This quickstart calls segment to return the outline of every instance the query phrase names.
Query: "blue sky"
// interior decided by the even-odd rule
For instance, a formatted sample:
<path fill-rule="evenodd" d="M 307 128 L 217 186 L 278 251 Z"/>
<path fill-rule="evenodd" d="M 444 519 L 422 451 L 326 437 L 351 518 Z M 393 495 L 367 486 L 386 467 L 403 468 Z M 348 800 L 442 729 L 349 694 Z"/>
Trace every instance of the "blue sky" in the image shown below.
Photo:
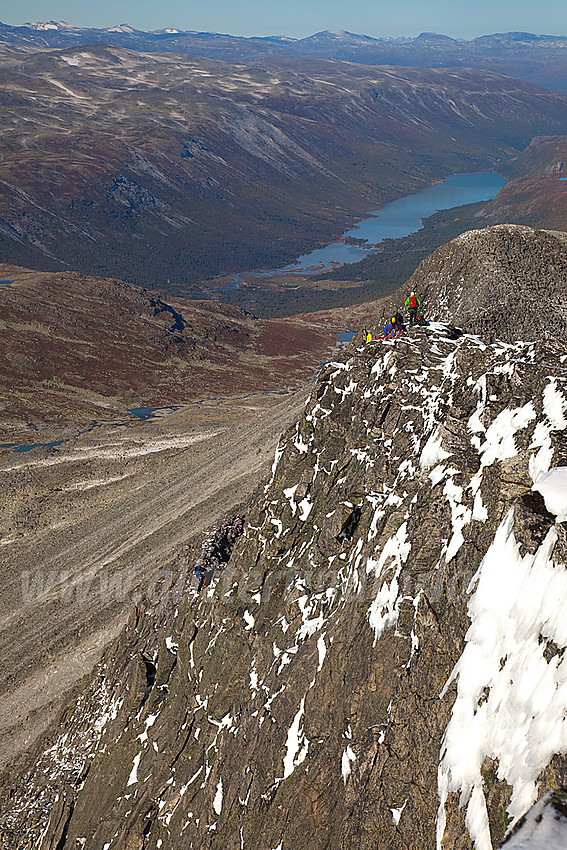
<path fill-rule="evenodd" d="M 0 0 L 0 21 L 14 26 L 29 21 L 62 20 L 81 26 L 104 27 L 126 22 L 143 31 L 168 27 L 231 33 L 237 35 L 262 35 L 277 34 L 302 37 L 324 29 L 344 29 L 373 36 L 414 36 L 423 31 L 434 31 L 457 37 L 471 38 L 482 34 L 515 30 L 562 35 L 567 34 L 567 4 L 559 0 L 459 0 L 336 0 L 280 0 L 276 3 L 268 0 L 115 0 L 7 0 Z"/>

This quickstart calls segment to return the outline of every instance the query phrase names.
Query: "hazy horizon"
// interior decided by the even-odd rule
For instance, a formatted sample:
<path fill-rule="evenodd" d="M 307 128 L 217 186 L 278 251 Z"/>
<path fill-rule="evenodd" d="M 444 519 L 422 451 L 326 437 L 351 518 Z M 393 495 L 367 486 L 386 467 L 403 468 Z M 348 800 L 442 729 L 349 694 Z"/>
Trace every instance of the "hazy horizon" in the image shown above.
<path fill-rule="evenodd" d="M 523 0 L 502 0 L 498 5 L 489 0 L 480 0 L 474 5 L 442 0 L 432 0 L 426 5 L 416 0 L 401 0 L 395 5 L 356 0 L 346 5 L 340 0 L 313 0 L 308 6 L 301 0 L 288 0 L 287 5 L 266 4 L 257 0 L 242 0 L 237 6 L 230 0 L 212 0 L 204 5 L 178 0 L 164 0 L 159 4 L 143 0 L 100 1 L 96 4 L 73 2 L 69 0 L 22 0 L 9 8 L 5 0 L 0 0 L 0 22 L 14 26 L 47 21 L 62 21 L 77 27 L 105 28 L 126 24 L 144 32 L 170 28 L 188 31 L 206 31 L 248 37 L 286 36 L 293 38 L 302 38 L 324 30 L 344 30 L 373 37 L 414 37 L 423 32 L 433 32 L 467 40 L 492 33 L 519 32 L 561 36 L 567 33 L 567 8 L 558 7 L 555 0 L 542 0 L 537 4 Z"/>
<path fill-rule="evenodd" d="M 297 40 L 315 35 L 321 32 L 329 32 L 344 33 L 378 39 L 412 39 L 426 33 L 435 35 L 446 36 L 458 41 L 472 41 L 479 37 L 520 32 L 541 37 L 567 37 L 567 32 L 537 32 L 529 30 L 512 30 L 486 31 L 469 37 L 454 35 L 440 30 L 426 29 L 414 34 L 377 34 L 361 30 L 338 28 L 331 27 L 307 32 L 305 35 L 292 36 L 286 32 L 255 33 L 251 32 L 246 35 L 232 31 L 216 29 L 201 29 L 180 27 L 172 25 L 150 28 L 136 26 L 127 20 L 106 24 L 95 25 L 79 24 L 75 22 L 59 18 L 48 18 L 18 23 L 11 23 L 5 20 L 0 20 L 0 23 L 16 27 L 39 24 L 55 23 L 64 24 L 70 27 L 92 29 L 110 29 L 122 26 L 128 26 L 137 31 L 149 33 L 167 30 L 178 30 L 182 32 L 208 32 L 212 34 L 246 38 L 288 38 L 292 40 Z"/>

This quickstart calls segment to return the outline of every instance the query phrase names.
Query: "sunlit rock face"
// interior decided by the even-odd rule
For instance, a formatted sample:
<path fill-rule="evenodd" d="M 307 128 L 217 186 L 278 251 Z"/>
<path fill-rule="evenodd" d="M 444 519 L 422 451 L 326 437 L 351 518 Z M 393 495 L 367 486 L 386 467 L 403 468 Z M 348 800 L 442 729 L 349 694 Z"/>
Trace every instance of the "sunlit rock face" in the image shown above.
<path fill-rule="evenodd" d="M 179 563 L 139 612 L 25 768 L 13 773 L 2 816 L 4 848 L 46 847 L 165 848 L 452 848 L 500 846 L 507 830 L 550 788 L 565 781 L 567 685 L 562 662 L 567 637 L 561 615 L 567 600 L 567 548 L 559 498 L 546 502 L 548 470 L 567 466 L 567 395 L 562 377 L 567 351 L 561 343 L 487 344 L 472 335 L 450 340 L 440 324 L 387 341 L 352 345 L 342 359 L 325 365 L 300 421 L 280 440 L 269 481 L 260 488 L 240 536 L 227 534 L 233 554 L 199 595 L 191 570 Z"/>

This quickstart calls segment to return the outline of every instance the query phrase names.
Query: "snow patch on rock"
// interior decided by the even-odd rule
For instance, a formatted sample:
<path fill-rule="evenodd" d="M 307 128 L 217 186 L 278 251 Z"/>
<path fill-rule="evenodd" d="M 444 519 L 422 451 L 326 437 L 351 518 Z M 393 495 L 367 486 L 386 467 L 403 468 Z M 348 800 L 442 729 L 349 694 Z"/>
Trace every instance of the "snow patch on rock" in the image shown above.
<path fill-rule="evenodd" d="M 564 850 L 567 844 L 567 818 L 549 802 L 552 795 L 548 793 L 535 804 L 527 815 L 525 821 L 514 835 L 504 844 L 505 850 L 552 850 Z"/>
<path fill-rule="evenodd" d="M 217 816 L 221 814 L 223 802 L 223 787 L 222 778 L 220 778 L 216 790 L 215 796 L 213 802 L 213 808 Z"/>
<path fill-rule="evenodd" d="M 561 652 L 546 660 L 544 650 L 553 644 L 560 649 L 567 646 L 567 622 L 563 614 L 567 601 L 567 570 L 550 559 L 558 535 L 552 527 L 535 554 L 522 556 L 513 531 L 513 513 L 512 509 L 498 529 L 493 542 L 469 588 L 473 593 L 468 606 L 471 624 L 467 632 L 465 648 L 442 692 L 443 698 L 453 680 L 457 685 L 457 695 L 442 743 L 438 776 L 439 806 L 437 825 L 437 848 L 441 849 L 446 821 L 445 806 L 449 793 L 460 791 L 462 804 L 467 806 L 467 827 L 477 850 L 492 850 L 481 770 L 485 756 L 498 761 L 498 779 L 507 781 L 513 790 L 508 810 L 513 826 L 537 798 L 537 778 L 555 753 L 567 751 L 567 667 L 561 663 Z"/>
<path fill-rule="evenodd" d="M 129 777 L 127 784 L 127 788 L 128 787 L 138 782 L 138 769 L 141 758 L 142 753 L 140 752 L 134 757 L 133 764 Z"/>
<path fill-rule="evenodd" d="M 294 769 L 304 761 L 307 755 L 309 743 L 301 727 L 301 721 L 304 714 L 304 709 L 305 697 L 301 701 L 299 709 L 295 716 L 291 726 L 288 731 L 286 742 L 286 754 L 283 760 L 284 773 L 283 778 L 285 780 L 293 773 Z"/>
<path fill-rule="evenodd" d="M 370 558 L 367 563 L 366 569 L 367 573 L 374 571 L 376 578 L 380 577 L 388 561 L 395 571 L 390 581 L 384 580 L 368 612 L 369 623 L 375 634 L 374 647 L 383 632 L 397 623 L 398 617 L 398 598 L 399 586 L 398 581 L 403 565 L 406 561 L 411 550 L 411 545 L 407 539 L 407 523 L 404 522 L 393 537 L 389 538 L 382 550 L 377 562 Z"/>
<path fill-rule="evenodd" d="M 565 417 L 565 412 L 567 408 L 567 401 L 558 388 L 556 377 L 550 379 L 549 383 L 546 387 L 543 394 L 543 409 L 552 426 L 556 430 L 564 430 L 567 426 L 567 420 Z"/>
<path fill-rule="evenodd" d="M 558 522 L 563 522 L 567 521 L 567 467 L 556 467 L 551 469 L 540 477 L 538 481 L 533 485 L 532 490 L 538 491 L 543 497 L 547 510 L 556 516 Z"/>
<path fill-rule="evenodd" d="M 347 745 L 342 755 L 341 764 L 341 771 L 344 784 L 346 786 L 349 777 L 351 773 L 351 764 L 357 759 L 350 745 Z"/>
<path fill-rule="evenodd" d="M 420 460 L 420 465 L 422 470 L 426 470 L 440 463 L 444 460 L 450 457 L 451 453 L 442 448 L 442 438 L 438 429 L 428 440 L 421 453 Z"/>

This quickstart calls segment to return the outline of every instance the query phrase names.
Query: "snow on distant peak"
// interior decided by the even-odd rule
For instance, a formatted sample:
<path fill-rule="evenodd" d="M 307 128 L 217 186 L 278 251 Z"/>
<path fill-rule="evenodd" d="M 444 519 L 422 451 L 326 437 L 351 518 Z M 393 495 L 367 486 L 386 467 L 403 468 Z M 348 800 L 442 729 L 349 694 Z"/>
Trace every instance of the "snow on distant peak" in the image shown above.
<path fill-rule="evenodd" d="M 469 587 L 473 592 L 468 605 L 471 624 L 467 632 L 464 650 L 441 694 L 442 699 L 453 681 L 457 683 L 457 695 L 441 746 L 438 782 L 440 803 L 437 821 L 437 849 L 442 847 L 446 821 L 445 805 L 451 792 L 460 792 L 462 804 L 466 806 L 466 824 L 476 850 L 492 850 L 487 810 L 483 790 L 482 766 L 486 757 L 498 762 L 498 778 L 507 782 L 513 789 L 507 811 L 514 825 L 538 798 L 537 778 L 555 753 L 567 751 L 567 667 L 561 664 L 561 649 L 567 646 L 567 622 L 563 615 L 567 601 L 567 568 L 550 560 L 558 535 L 552 526 L 536 553 L 522 555 L 514 534 L 514 513 L 511 509 L 497 531 L 494 540 Z M 544 650 L 554 644 L 560 651 L 548 659 Z"/>
<path fill-rule="evenodd" d="M 132 27 L 126 24 L 121 24 L 105 29 L 106 32 L 122 32 L 132 34 L 136 31 Z"/>
<path fill-rule="evenodd" d="M 46 22 L 26 22 L 23 26 L 41 31 L 54 30 L 71 30 L 79 28 L 62 21 L 48 21 Z"/>
<path fill-rule="evenodd" d="M 359 38 L 359 37 L 345 30 L 324 30 L 307 37 L 304 41 L 324 41 L 330 39 L 335 39 L 350 40 L 354 38 Z"/>

